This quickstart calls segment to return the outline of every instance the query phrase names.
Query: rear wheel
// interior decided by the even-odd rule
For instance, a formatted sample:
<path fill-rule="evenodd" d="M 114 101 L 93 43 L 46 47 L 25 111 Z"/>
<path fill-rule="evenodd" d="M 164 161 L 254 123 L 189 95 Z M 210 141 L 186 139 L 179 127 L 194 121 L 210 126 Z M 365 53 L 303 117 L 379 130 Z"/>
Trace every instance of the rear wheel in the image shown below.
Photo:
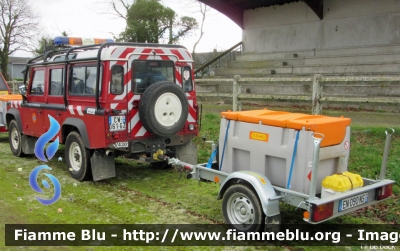
<path fill-rule="evenodd" d="M 11 150 L 14 156 L 20 157 L 25 155 L 24 154 L 22 150 L 22 135 L 19 129 L 18 128 L 17 122 L 14 120 L 12 120 L 9 125 L 9 142 Z"/>
<path fill-rule="evenodd" d="M 228 188 L 225 193 L 223 198 L 222 207 L 223 215 L 226 223 L 232 228 L 245 232 L 256 232 L 260 230 L 263 224 L 264 216 L 261 205 L 259 199 L 257 195 L 253 190 L 246 186 L 241 184 L 235 184 Z"/>
<path fill-rule="evenodd" d="M 87 180 L 91 178 L 90 155 L 90 150 L 85 147 L 82 140 L 81 136 L 77 132 L 73 131 L 67 137 L 65 145 L 65 157 L 71 176 L 75 179 L 80 181 Z"/>

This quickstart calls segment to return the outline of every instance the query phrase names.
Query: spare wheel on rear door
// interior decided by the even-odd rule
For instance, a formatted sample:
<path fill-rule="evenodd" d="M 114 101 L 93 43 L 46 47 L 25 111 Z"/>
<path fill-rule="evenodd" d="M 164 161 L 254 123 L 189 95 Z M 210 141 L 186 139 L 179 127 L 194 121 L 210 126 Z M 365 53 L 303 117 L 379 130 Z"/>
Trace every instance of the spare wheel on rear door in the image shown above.
<path fill-rule="evenodd" d="M 151 84 L 143 93 L 139 105 L 139 113 L 141 121 L 145 129 L 154 134 L 159 136 L 168 137 L 174 135 L 181 130 L 184 126 L 188 116 L 188 102 L 185 94 L 180 86 L 167 81 L 161 81 Z"/>

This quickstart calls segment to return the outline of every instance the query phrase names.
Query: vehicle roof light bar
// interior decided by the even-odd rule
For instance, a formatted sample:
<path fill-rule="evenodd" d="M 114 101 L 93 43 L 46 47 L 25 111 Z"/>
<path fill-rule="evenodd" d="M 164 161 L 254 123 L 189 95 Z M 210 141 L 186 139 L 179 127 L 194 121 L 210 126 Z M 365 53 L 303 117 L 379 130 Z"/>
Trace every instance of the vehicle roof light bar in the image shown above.
<path fill-rule="evenodd" d="M 58 36 L 60 37 L 55 37 L 53 40 L 53 45 L 56 46 L 60 47 L 65 46 L 80 46 L 85 45 L 100 44 L 108 42 L 114 42 L 114 40 L 109 38 L 88 38 L 72 37 Z"/>

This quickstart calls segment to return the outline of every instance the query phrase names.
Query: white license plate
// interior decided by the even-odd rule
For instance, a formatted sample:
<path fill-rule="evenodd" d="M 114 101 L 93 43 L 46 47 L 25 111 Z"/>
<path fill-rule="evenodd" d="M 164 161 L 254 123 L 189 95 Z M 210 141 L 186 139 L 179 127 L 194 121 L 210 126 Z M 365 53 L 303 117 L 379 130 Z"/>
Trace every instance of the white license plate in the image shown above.
<path fill-rule="evenodd" d="M 128 142 L 126 141 L 124 142 L 117 142 L 113 144 L 115 148 L 124 148 L 128 147 Z"/>
<path fill-rule="evenodd" d="M 118 131 L 125 130 L 126 128 L 126 123 L 125 116 L 109 116 L 109 131 Z"/>
<path fill-rule="evenodd" d="M 359 205 L 364 204 L 368 202 L 368 193 L 365 193 L 361 194 L 344 199 L 339 201 L 339 210 L 337 211 L 342 211 L 355 207 Z"/>

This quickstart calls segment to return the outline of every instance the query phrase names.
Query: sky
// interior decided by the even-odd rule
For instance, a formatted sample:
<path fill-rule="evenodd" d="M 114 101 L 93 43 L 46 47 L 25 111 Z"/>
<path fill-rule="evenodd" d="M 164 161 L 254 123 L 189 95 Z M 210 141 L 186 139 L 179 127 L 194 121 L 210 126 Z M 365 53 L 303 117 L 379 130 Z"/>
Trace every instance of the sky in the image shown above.
<path fill-rule="evenodd" d="M 51 37 L 59 36 L 61 32 L 66 31 L 69 36 L 89 38 L 112 38 L 113 34 L 117 35 L 124 30 L 126 23 L 122 18 L 116 18 L 114 15 L 106 13 L 113 13 L 109 4 L 110 0 L 31 0 L 32 10 L 36 13 L 39 18 L 39 22 L 41 35 L 48 35 Z M 241 28 L 228 18 L 215 10 L 210 8 L 205 19 L 204 34 L 200 42 L 196 48 L 196 52 L 210 52 L 216 49 L 219 51 L 227 49 L 241 41 L 241 36 L 242 32 Z M 198 4 L 193 0 L 160 0 L 160 3 L 171 8 L 180 16 L 188 16 L 195 17 L 201 24 L 201 16 Z M 179 42 L 191 51 L 200 34 L 200 30 L 197 30 L 194 35 Z M 20 51 L 13 54 L 13 56 L 31 56 L 25 52 Z M 123 11 L 123 7 L 119 10 Z"/>

